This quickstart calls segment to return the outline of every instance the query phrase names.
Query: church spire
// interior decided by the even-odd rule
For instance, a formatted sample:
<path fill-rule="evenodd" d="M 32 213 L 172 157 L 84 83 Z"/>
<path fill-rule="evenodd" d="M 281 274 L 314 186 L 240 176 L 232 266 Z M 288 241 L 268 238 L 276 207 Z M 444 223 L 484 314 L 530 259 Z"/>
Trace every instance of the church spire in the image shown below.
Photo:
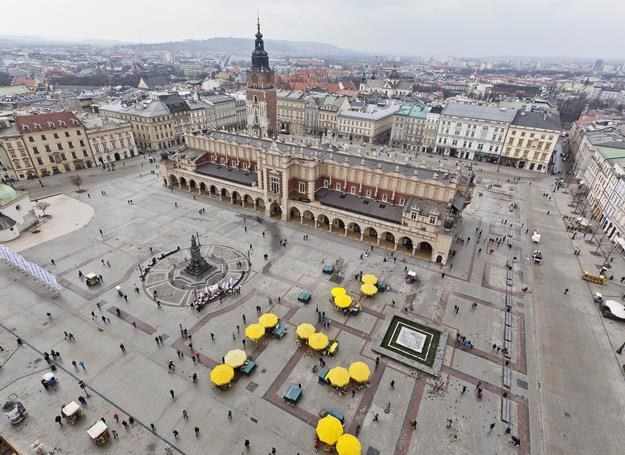
<path fill-rule="evenodd" d="M 264 48 L 263 36 L 260 29 L 260 20 L 257 12 L 257 32 L 255 36 L 255 46 L 254 50 L 252 54 L 252 69 L 262 71 L 270 71 L 268 55 Z"/>

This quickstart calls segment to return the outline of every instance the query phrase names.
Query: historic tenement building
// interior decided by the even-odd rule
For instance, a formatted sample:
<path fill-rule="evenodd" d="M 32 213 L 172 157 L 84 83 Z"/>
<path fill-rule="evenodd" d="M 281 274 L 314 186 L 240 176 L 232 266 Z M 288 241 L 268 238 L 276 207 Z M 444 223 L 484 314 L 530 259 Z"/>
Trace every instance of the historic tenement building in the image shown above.
<path fill-rule="evenodd" d="M 422 258 L 434 262 L 446 263 L 453 237 L 453 226 L 465 206 L 470 202 L 473 190 L 472 176 L 425 169 L 311 147 L 304 147 L 221 132 L 214 132 L 203 135 L 187 136 L 186 145 L 170 159 L 163 159 L 160 170 L 165 185 L 177 189 L 216 199 L 287 221 L 299 223 Z"/>
<path fill-rule="evenodd" d="M 277 94 L 275 86 L 275 72 L 269 66 L 269 58 L 267 53 L 264 48 L 263 36 L 260 30 L 260 22 L 258 22 L 255 44 L 255 48 L 252 53 L 251 62 L 251 67 L 247 72 L 247 88 L 246 97 L 247 125 L 248 133 L 256 137 L 274 137 L 277 133 Z"/>

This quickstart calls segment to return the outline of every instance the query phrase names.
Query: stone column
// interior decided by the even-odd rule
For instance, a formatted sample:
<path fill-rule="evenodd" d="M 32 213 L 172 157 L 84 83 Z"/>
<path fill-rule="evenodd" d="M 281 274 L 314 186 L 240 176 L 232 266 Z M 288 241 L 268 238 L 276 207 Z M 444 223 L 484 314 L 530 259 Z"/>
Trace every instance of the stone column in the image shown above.
<path fill-rule="evenodd" d="M 381 239 L 379 235 L 378 234 L 377 241 L 377 246 L 379 246 L 381 241 Z"/>
<path fill-rule="evenodd" d="M 364 232 L 365 231 L 361 230 L 360 235 L 360 241 L 364 241 Z"/>
<path fill-rule="evenodd" d="M 415 256 L 417 248 L 417 245 L 413 245 L 412 250 L 412 256 Z"/>
<path fill-rule="evenodd" d="M 231 194 L 231 204 L 235 205 L 233 204 L 235 204 L 235 200 L 234 195 Z"/>
<path fill-rule="evenodd" d="M 395 240 L 394 245 L 394 251 L 397 251 L 398 246 L 399 242 L 399 240 Z"/>
<path fill-rule="evenodd" d="M 315 217 L 314 220 L 315 224 L 314 225 L 315 228 L 318 228 L 318 217 Z"/>
<path fill-rule="evenodd" d="M 300 216 L 300 224 L 303 224 L 304 220 L 304 216 L 303 212 Z"/>
<path fill-rule="evenodd" d="M 332 229 L 333 225 L 331 221 L 329 224 L 328 232 L 332 232 Z"/>
<path fill-rule="evenodd" d="M 346 224 L 344 228 L 345 231 L 344 236 L 347 237 L 348 235 L 348 227 Z"/>

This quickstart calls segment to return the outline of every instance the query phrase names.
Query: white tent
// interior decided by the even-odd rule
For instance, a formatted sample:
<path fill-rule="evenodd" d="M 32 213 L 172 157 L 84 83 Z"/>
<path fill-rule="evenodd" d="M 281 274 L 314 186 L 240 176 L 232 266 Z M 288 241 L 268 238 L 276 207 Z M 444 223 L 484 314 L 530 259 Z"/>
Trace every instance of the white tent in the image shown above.
<path fill-rule="evenodd" d="M 605 302 L 605 306 L 610 310 L 611 314 L 620 319 L 621 319 L 625 320 L 625 308 L 622 303 L 613 300 L 609 300 Z"/>

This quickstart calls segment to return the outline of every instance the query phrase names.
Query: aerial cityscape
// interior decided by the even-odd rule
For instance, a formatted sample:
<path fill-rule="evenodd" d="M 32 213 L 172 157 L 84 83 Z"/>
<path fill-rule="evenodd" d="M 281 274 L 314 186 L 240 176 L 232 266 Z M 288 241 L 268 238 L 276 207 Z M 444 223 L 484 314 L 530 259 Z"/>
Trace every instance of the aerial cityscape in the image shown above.
<path fill-rule="evenodd" d="M 7 17 L 0 32 L 0 406 L 0 454 L 275 454 L 402 455 L 429 454 L 622 454 L 625 441 L 625 59 L 622 47 L 625 6 L 609 0 L 597 0 L 606 22 L 588 35 L 588 25 L 603 15 L 561 12 L 555 2 L 545 2 L 539 19 L 535 2 L 519 13 L 494 1 L 421 3 L 398 0 L 384 5 L 328 0 L 316 2 L 155 2 L 149 10 L 132 2 L 93 5 L 69 0 L 48 4 L 35 0 L 29 22 Z"/>

